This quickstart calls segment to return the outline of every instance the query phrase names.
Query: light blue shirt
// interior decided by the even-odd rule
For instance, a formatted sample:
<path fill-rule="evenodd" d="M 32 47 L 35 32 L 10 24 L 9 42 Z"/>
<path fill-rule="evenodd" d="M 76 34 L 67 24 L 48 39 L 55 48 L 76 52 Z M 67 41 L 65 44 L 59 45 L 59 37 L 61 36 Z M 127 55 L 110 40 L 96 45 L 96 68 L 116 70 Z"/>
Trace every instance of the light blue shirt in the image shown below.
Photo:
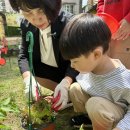
<path fill-rule="evenodd" d="M 98 75 L 91 73 L 84 74 L 80 74 L 76 77 L 77 81 L 81 86 L 82 89 L 91 96 L 93 96 L 102 97 L 107 99 L 114 103 L 120 105 L 125 111 L 126 109 L 126 113 L 124 116 L 122 120 L 121 119 L 117 125 L 117 127 L 121 129 L 122 130 L 130 130 L 130 70 L 126 69 L 124 65 L 119 61 L 121 65 L 117 68 L 111 72 L 108 73 L 103 75 Z"/>

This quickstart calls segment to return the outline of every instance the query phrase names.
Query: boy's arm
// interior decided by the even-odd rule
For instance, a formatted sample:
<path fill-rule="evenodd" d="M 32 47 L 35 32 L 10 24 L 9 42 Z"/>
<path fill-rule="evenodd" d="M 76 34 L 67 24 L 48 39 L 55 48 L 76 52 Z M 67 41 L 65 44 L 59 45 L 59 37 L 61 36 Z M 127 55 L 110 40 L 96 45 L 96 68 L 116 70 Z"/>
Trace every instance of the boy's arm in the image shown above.
<path fill-rule="evenodd" d="M 100 13 L 104 11 L 104 0 L 98 0 L 97 9 L 97 13 Z"/>

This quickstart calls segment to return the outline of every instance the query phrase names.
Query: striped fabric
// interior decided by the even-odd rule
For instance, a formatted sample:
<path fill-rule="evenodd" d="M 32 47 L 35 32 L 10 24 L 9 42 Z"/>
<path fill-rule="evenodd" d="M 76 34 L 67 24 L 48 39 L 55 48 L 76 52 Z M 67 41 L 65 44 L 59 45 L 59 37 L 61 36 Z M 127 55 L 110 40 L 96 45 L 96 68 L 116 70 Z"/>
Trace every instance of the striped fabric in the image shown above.
<path fill-rule="evenodd" d="M 79 74 L 76 79 L 77 79 L 77 81 L 81 86 L 82 89 L 91 96 L 96 96 L 103 97 L 111 101 L 116 104 L 120 105 L 125 111 L 126 109 L 126 114 L 125 114 L 123 119 L 117 124 L 117 127 L 121 129 L 122 130 L 130 130 L 130 70 L 127 70 L 123 64 L 119 61 L 117 62 L 120 62 L 121 66 L 117 68 L 113 71 L 103 75 L 97 75 L 90 72 L 91 73 L 85 74 Z"/>

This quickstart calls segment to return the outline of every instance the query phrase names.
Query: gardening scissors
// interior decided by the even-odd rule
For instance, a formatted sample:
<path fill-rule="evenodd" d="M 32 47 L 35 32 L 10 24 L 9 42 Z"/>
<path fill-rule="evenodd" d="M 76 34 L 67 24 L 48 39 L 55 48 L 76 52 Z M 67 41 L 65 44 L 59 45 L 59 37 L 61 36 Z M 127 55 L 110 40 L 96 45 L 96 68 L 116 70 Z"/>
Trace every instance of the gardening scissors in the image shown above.
<path fill-rule="evenodd" d="M 55 107 L 55 106 L 60 99 L 61 95 L 61 93 L 59 91 L 58 94 L 55 98 L 52 98 L 52 109 L 57 112 L 61 106 L 62 104 L 62 102 L 59 106 Z M 74 104 L 70 103 L 72 102 L 68 102 L 67 104 L 63 109 L 70 107 Z"/>
<path fill-rule="evenodd" d="M 47 102 L 52 104 L 51 109 L 55 111 L 56 113 L 58 111 L 61 105 L 62 104 L 58 105 L 60 106 L 54 107 L 55 105 L 59 100 L 61 96 L 61 95 L 60 91 L 57 96 L 55 98 L 52 96 L 45 96 L 44 98 Z"/>
<path fill-rule="evenodd" d="M 61 96 L 61 93 L 59 91 L 58 94 L 55 98 L 52 98 L 52 104 L 53 102 L 52 107 L 52 109 L 57 112 L 58 111 L 62 104 L 58 105 L 60 106 L 54 107 L 55 105 L 59 100 Z"/>

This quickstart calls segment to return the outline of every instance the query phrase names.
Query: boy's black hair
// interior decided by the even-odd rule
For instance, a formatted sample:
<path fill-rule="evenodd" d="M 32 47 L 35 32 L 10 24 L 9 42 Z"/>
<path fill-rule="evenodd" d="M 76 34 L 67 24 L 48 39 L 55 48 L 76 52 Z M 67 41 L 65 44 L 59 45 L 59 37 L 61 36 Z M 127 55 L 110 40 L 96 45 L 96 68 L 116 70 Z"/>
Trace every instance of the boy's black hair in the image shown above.
<path fill-rule="evenodd" d="M 111 39 L 111 34 L 110 30 L 100 17 L 95 15 L 86 13 L 82 13 L 82 14 L 77 15 L 71 19 L 64 29 L 60 39 L 60 50 L 64 58 L 68 60 L 79 57 L 82 55 L 86 55 L 86 56 L 95 49 L 100 46 L 103 48 L 103 53 L 104 53 L 108 50 L 109 46 L 109 43 Z"/>
<path fill-rule="evenodd" d="M 30 11 L 32 9 L 39 8 L 43 10 L 43 11 L 46 15 L 48 19 L 52 22 L 54 22 L 54 21 L 58 15 L 59 11 L 61 7 L 61 0 L 9 0 L 11 7 L 12 5 L 13 10 L 17 11 L 18 12 L 21 10 L 26 11 Z"/>

